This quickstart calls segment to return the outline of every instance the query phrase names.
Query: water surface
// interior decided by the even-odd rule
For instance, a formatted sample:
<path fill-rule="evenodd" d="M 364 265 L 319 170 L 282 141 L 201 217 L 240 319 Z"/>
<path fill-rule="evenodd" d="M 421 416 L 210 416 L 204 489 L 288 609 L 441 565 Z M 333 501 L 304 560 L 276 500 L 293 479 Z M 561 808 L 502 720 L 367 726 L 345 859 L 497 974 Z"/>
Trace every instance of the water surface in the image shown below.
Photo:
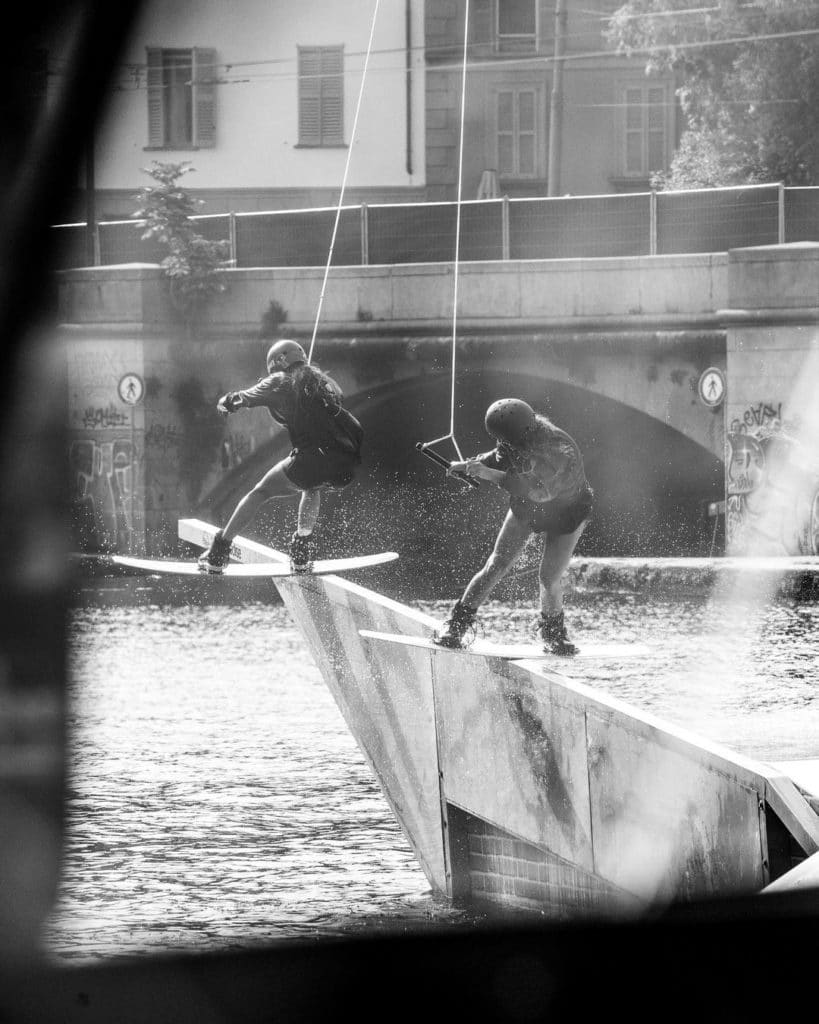
<path fill-rule="evenodd" d="M 474 920 L 433 893 L 284 606 L 254 602 L 201 605 L 87 603 L 72 612 L 70 632 L 70 777 L 65 852 L 59 899 L 44 939 L 50 956 L 61 963 L 178 951 L 236 950 L 281 939 L 317 938 L 356 930 L 449 927 Z M 751 757 L 772 761 L 819 757 L 819 674 L 815 651 L 819 605 L 782 602 L 720 604 L 700 599 L 652 602 L 633 596 L 574 596 L 566 614 L 570 629 L 579 644 L 637 639 L 651 646 L 651 656 L 615 663 L 565 662 L 565 674 Z M 530 639 L 535 617 L 533 608 L 491 603 L 481 616 L 481 631 L 491 639 Z M 448 605 L 438 602 L 417 605 L 441 618 Z"/>

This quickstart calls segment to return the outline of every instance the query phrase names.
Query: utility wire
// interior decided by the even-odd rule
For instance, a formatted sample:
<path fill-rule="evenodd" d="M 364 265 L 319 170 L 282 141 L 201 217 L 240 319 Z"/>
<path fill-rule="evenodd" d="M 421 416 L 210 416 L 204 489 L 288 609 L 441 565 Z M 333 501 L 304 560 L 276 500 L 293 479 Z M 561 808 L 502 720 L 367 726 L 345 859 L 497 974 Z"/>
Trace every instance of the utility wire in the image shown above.
<path fill-rule="evenodd" d="M 380 0 L 375 0 L 375 4 L 371 23 L 368 47 L 363 69 L 349 147 L 347 154 L 341 188 L 337 205 L 328 256 L 323 279 L 307 361 L 311 363 L 330 268 L 332 260 L 350 164 L 357 134 L 358 121 L 364 89 L 377 16 Z"/>
<path fill-rule="evenodd" d="M 463 57 L 461 67 L 461 95 L 457 192 L 455 247 L 453 275 L 453 305 L 452 318 L 450 400 L 450 428 L 448 434 L 424 444 L 423 449 L 443 441 L 451 440 L 460 462 L 464 460 L 455 436 L 456 378 L 457 326 L 460 237 L 462 198 L 463 160 L 466 93 L 466 82 L 469 18 L 469 4 L 468 0 L 465 6 L 463 49 Z"/>
<path fill-rule="evenodd" d="M 630 21 L 648 19 L 675 18 L 694 14 L 699 15 L 720 12 L 724 9 L 719 6 L 710 6 L 708 7 L 676 8 L 672 10 L 658 11 L 642 11 L 627 15 L 618 15 L 617 20 L 626 20 Z M 598 18 L 602 21 L 609 22 L 615 19 L 615 12 L 607 13 L 580 8 L 579 13 Z M 737 4 L 737 10 L 748 10 L 759 9 L 757 3 Z"/>
<path fill-rule="evenodd" d="M 672 42 L 632 48 L 625 51 L 610 49 L 567 52 L 559 60 L 566 62 L 574 62 L 648 55 L 674 50 L 689 50 L 813 37 L 819 34 L 819 27 L 780 32 L 756 33 L 717 39 Z M 312 76 L 299 75 L 296 70 L 262 72 L 258 74 L 234 79 L 221 77 L 236 68 L 281 65 L 295 68 L 296 62 L 292 57 L 282 58 L 267 58 L 256 61 L 223 61 L 209 65 L 199 65 L 200 69 L 211 67 L 214 72 L 221 68 L 219 77 L 207 80 L 209 84 L 224 85 L 270 80 L 305 80 Z M 470 63 L 470 69 L 491 68 L 497 70 L 504 68 L 531 65 L 539 67 L 554 64 L 555 56 L 543 53 L 513 57 L 501 55 L 492 59 L 477 60 Z M 131 78 L 131 84 L 114 86 L 115 91 L 143 91 L 147 90 L 147 64 L 126 64 L 121 70 Z M 460 71 L 460 64 L 433 61 L 429 66 L 439 71 Z M 374 69 L 373 73 L 407 74 L 404 64 Z M 421 54 L 434 56 L 435 48 L 420 46 L 411 49 Z M 375 52 L 385 55 L 405 53 L 404 49 L 390 48 Z M 52 66 L 48 73 L 52 78 L 64 74 L 58 66 Z M 354 74 L 356 69 L 345 69 L 342 74 Z M 570 35 L 565 38 L 582 38 L 584 34 Z M 350 57 L 363 55 L 357 51 L 346 55 Z"/>

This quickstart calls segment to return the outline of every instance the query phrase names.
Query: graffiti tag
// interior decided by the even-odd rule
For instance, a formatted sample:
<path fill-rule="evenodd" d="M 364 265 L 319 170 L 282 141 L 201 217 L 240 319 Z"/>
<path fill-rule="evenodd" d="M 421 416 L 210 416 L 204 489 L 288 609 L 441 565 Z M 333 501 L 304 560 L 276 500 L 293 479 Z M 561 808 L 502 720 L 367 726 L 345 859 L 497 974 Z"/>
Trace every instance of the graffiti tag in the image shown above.
<path fill-rule="evenodd" d="M 98 428 L 118 428 L 129 424 L 129 418 L 127 414 L 119 410 L 110 403 L 107 407 L 87 407 L 83 414 L 82 421 L 83 427 L 87 429 Z"/>
<path fill-rule="evenodd" d="M 69 453 L 70 463 L 74 475 L 73 516 L 81 550 L 127 550 L 134 528 L 130 515 L 129 499 L 133 491 L 136 453 L 129 440 L 120 438 L 102 443 L 91 439 L 77 440 L 71 444 Z"/>
<path fill-rule="evenodd" d="M 238 432 L 231 435 L 224 443 L 222 464 L 224 469 L 232 466 L 236 466 L 243 462 L 248 456 L 252 454 L 254 447 L 252 440 L 244 433 Z"/>
<path fill-rule="evenodd" d="M 730 430 L 734 434 L 752 431 L 761 427 L 774 427 L 782 424 L 782 402 L 774 404 L 764 402 L 760 402 L 746 409 L 741 418 L 732 419 Z"/>
<path fill-rule="evenodd" d="M 747 411 L 741 419 L 735 419 L 727 436 L 726 471 L 727 496 L 726 509 L 726 536 L 729 552 L 736 554 L 819 555 L 819 464 L 797 437 L 782 425 L 781 404 L 760 403 Z"/>
<path fill-rule="evenodd" d="M 171 449 L 178 449 L 182 441 L 182 435 L 176 424 L 165 425 L 154 423 L 145 432 L 145 446 L 159 449 L 165 454 Z"/>

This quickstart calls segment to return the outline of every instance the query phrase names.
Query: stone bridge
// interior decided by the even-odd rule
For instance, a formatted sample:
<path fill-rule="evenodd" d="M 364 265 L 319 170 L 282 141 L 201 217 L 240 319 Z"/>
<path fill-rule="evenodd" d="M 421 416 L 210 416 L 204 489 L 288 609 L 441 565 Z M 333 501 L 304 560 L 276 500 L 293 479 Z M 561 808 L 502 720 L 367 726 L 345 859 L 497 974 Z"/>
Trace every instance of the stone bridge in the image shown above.
<path fill-rule="evenodd" d="M 323 526 L 328 547 L 372 549 L 387 543 L 439 562 L 459 561 L 464 535 L 486 547 L 505 505 L 497 490 L 467 493 L 416 452 L 414 443 L 447 435 L 454 389 L 456 441 L 464 454 L 489 447 L 481 422 L 487 403 L 509 394 L 525 398 L 578 438 L 597 497 L 596 515 L 583 540 L 586 554 L 700 555 L 722 547 L 713 508 L 723 507 L 735 548 L 748 543 L 746 526 L 755 516 L 768 553 L 815 554 L 816 518 L 810 388 L 816 381 L 819 246 L 804 244 L 711 254 L 611 259 L 480 263 L 446 264 L 330 268 L 270 268 L 228 271 L 228 290 L 197 324 L 180 325 L 157 267 L 142 265 L 78 269 L 60 274 L 60 340 L 65 345 L 78 547 L 93 550 L 127 546 L 159 553 L 175 547 L 177 519 L 193 513 L 220 522 L 247 487 L 288 448 L 286 438 L 263 410 L 244 411 L 223 422 L 212 408 L 219 393 L 254 382 L 264 371 L 264 354 L 272 338 L 290 335 L 309 347 L 320 308 L 313 360 L 338 379 L 367 432 L 366 460 L 360 484 L 328 500 Z M 779 472 L 777 523 L 770 525 L 769 462 L 782 436 L 799 456 L 798 487 L 789 468 Z M 258 533 L 275 546 L 292 527 L 292 508 L 269 509 L 258 522 Z M 145 394 L 135 405 L 123 399 L 117 388 L 129 373 L 138 376 Z M 438 447 L 450 458 L 455 452 L 449 440 Z M 791 519 L 782 526 L 783 500 Z"/>

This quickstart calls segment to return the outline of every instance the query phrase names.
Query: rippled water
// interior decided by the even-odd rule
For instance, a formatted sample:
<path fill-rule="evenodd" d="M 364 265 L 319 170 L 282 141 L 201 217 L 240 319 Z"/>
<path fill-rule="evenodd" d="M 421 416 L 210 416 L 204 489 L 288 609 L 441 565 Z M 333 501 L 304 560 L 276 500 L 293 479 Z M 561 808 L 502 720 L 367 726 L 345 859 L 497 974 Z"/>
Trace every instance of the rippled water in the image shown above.
<path fill-rule="evenodd" d="M 70 786 L 64 863 L 59 898 L 44 941 L 51 957 L 62 963 L 185 950 L 235 950 L 280 939 L 311 938 L 359 929 L 437 927 L 465 923 L 466 915 L 433 894 L 284 607 L 254 603 L 175 607 L 167 605 L 89 606 L 74 609 L 70 637 Z M 772 761 L 819 756 L 819 674 L 815 653 L 819 606 L 781 603 L 724 610 L 704 601 L 651 602 L 619 596 L 577 598 L 567 613 L 572 632 L 581 643 L 634 637 L 652 645 L 652 657 L 612 665 L 566 662 L 567 674 L 748 755 Z M 491 603 L 480 620 L 486 637 L 524 639 L 534 612 Z M 425 603 L 423 609 L 442 616 L 447 605 Z"/>

